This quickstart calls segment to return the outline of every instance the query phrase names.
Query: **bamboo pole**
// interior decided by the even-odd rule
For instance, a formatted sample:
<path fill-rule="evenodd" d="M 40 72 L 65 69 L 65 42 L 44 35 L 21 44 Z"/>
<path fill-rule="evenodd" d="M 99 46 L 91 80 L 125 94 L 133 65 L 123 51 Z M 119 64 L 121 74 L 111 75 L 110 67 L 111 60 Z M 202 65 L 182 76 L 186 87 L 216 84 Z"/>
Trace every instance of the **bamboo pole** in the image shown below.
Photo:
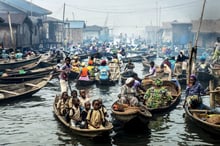
<path fill-rule="evenodd" d="M 197 45 L 199 37 L 199 35 L 202 23 L 204 12 L 205 8 L 206 0 L 204 0 L 203 4 L 202 11 L 199 24 L 199 27 L 196 35 L 194 47 L 192 47 L 189 60 L 189 65 L 188 69 L 189 73 L 188 71 L 187 81 L 189 81 L 189 78 L 191 73 L 195 73 L 196 58 L 197 54 Z"/>

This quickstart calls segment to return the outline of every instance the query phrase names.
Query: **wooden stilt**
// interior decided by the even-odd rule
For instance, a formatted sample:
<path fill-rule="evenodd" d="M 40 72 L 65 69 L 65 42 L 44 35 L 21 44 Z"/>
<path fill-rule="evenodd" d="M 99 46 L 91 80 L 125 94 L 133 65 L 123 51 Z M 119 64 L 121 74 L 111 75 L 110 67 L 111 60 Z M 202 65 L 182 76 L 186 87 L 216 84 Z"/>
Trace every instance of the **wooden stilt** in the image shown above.
<path fill-rule="evenodd" d="M 211 108 L 215 108 L 215 93 L 214 92 L 210 92 L 210 106 Z M 209 90 L 212 91 L 214 90 L 214 80 L 210 80 L 209 83 Z"/>

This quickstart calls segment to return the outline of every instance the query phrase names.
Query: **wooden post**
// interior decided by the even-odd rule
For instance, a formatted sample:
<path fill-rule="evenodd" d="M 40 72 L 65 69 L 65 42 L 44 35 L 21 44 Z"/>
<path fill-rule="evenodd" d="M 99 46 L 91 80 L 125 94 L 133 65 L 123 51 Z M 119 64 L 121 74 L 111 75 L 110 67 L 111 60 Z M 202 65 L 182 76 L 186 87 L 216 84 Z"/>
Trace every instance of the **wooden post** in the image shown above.
<path fill-rule="evenodd" d="M 192 59 L 193 53 L 192 42 L 190 42 L 189 47 L 189 56 L 190 54 L 189 58 L 189 62 L 187 74 L 187 86 L 189 83 L 189 79 L 191 74 L 192 66 Z"/>
<path fill-rule="evenodd" d="M 15 44 L 14 40 L 13 31 L 11 23 L 10 13 L 8 11 L 8 19 L 10 32 L 11 39 L 14 52 L 15 53 L 16 53 L 15 48 Z"/>
<path fill-rule="evenodd" d="M 211 108 L 215 108 L 215 93 L 210 92 L 210 106 Z M 214 80 L 210 80 L 209 83 L 209 90 L 212 91 L 214 90 Z"/>

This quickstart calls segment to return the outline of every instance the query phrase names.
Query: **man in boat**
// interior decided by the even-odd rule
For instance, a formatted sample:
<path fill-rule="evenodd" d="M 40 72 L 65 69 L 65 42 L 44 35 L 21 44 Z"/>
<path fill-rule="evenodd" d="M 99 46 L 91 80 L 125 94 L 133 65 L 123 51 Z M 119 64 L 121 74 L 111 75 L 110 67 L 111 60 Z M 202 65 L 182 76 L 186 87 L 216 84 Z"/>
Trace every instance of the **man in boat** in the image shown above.
<path fill-rule="evenodd" d="M 174 69 L 175 67 L 174 72 L 174 73 L 178 75 L 181 74 L 186 74 L 187 64 L 186 60 L 190 58 L 186 56 L 183 54 L 183 51 L 180 51 L 179 55 L 177 57 L 176 63 Z"/>
<path fill-rule="evenodd" d="M 61 93 L 69 91 L 68 90 L 68 78 L 70 71 L 72 67 L 71 68 L 70 61 L 71 61 L 69 57 L 66 57 L 65 59 L 65 63 L 64 65 L 60 67 L 60 72 L 61 72 L 59 76 L 60 81 Z"/>
<path fill-rule="evenodd" d="M 205 56 L 201 56 L 200 58 L 200 62 L 196 68 L 198 68 L 196 70 L 200 72 L 205 72 L 210 73 L 211 71 L 210 64 L 206 63 L 206 57 Z"/>
<path fill-rule="evenodd" d="M 185 102 L 184 105 L 184 107 L 186 103 L 187 104 L 189 108 L 200 109 L 202 109 L 203 106 L 202 101 L 201 95 L 205 95 L 206 93 L 201 84 L 197 81 L 197 77 L 193 74 L 191 75 L 190 76 L 189 85 L 187 87 L 185 92 L 186 96 Z"/>
<path fill-rule="evenodd" d="M 131 106 L 138 106 L 138 100 L 137 98 L 138 94 L 136 88 L 133 86 L 135 81 L 133 77 L 131 77 L 127 79 L 125 83 L 121 88 L 120 97 L 119 102 L 123 104 L 129 104 Z"/>
<path fill-rule="evenodd" d="M 163 85 L 163 81 L 159 79 L 156 79 L 154 82 L 154 86 L 148 89 L 145 94 L 144 97 L 145 102 L 143 103 L 149 108 L 157 108 L 161 107 L 166 106 L 171 102 L 172 98 L 171 94 L 166 88 L 161 85 Z"/>
<path fill-rule="evenodd" d="M 132 59 L 129 59 L 127 64 L 126 65 L 124 69 L 124 71 L 128 71 L 133 72 L 133 70 L 135 67 L 131 60 Z"/>

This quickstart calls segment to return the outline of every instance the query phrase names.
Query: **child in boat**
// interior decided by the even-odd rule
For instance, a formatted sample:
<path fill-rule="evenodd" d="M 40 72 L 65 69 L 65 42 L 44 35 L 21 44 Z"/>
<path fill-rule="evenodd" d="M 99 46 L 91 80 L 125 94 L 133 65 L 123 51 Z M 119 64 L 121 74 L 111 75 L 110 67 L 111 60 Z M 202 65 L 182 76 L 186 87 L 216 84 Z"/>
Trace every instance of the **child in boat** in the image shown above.
<path fill-rule="evenodd" d="M 84 109 L 85 102 L 90 101 L 90 98 L 88 98 L 85 90 L 80 90 L 80 94 L 79 101 L 80 99 L 80 104 Z"/>
<path fill-rule="evenodd" d="M 60 115 L 65 116 L 67 115 L 69 106 L 68 107 L 69 98 L 67 92 L 63 92 L 56 105 L 57 108 Z"/>
<path fill-rule="evenodd" d="M 80 102 L 78 98 L 73 98 L 73 105 L 70 109 L 69 116 L 71 120 L 70 119 L 71 125 L 71 126 L 75 126 L 74 127 L 78 125 L 80 125 L 81 120 L 80 113 Z"/>
<path fill-rule="evenodd" d="M 86 103 L 85 101 L 84 107 L 85 107 L 81 113 L 81 117 L 82 121 L 81 120 L 80 128 L 84 129 L 87 128 L 88 128 L 87 122 L 86 118 L 90 109 L 91 109 L 91 105 L 89 101 L 87 101 Z"/>
<path fill-rule="evenodd" d="M 71 96 L 70 96 L 68 104 L 70 108 L 71 107 L 73 106 L 73 100 L 75 97 L 76 99 L 78 95 L 77 90 L 72 90 L 71 92 Z"/>
<path fill-rule="evenodd" d="M 87 117 L 88 129 L 102 129 L 104 128 L 103 123 L 105 121 L 104 119 L 104 115 L 102 111 L 100 109 L 100 104 L 99 100 L 93 100 L 92 104 L 93 108 L 94 109 L 89 110 Z"/>
<path fill-rule="evenodd" d="M 105 106 L 104 107 L 103 102 L 101 98 L 97 99 L 99 100 L 100 106 L 100 110 L 103 112 L 104 116 L 104 117 L 108 117 L 107 110 Z"/>

